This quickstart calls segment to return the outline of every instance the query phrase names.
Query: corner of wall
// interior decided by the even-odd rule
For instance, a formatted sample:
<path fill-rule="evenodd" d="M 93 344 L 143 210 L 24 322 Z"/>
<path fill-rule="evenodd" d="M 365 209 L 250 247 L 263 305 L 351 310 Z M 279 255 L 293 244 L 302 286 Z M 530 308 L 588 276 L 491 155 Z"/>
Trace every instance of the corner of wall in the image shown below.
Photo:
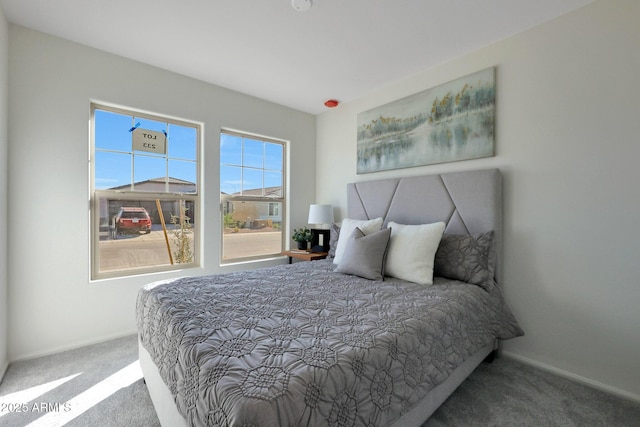
<path fill-rule="evenodd" d="M 0 156 L 0 217 L 6 218 L 7 210 L 8 175 L 7 171 L 8 167 L 8 93 L 8 24 L 1 6 L 0 7 L 0 103 Z M 8 365 L 7 354 L 8 318 L 7 314 L 8 308 L 8 300 L 7 247 L 7 228 L 5 220 L 0 226 L 0 273 L 0 314 L 0 382 L 3 377 Z"/>

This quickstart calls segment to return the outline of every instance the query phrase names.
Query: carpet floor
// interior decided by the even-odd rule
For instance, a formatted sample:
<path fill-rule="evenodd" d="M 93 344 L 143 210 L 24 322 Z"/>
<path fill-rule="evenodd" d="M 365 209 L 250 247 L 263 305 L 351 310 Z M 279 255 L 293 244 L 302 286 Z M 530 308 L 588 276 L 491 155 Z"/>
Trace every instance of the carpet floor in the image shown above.
<path fill-rule="evenodd" d="M 48 426 L 155 427 L 160 425 L 156 415 L 137 362 L 137 337 L 130 336 L 37 359 L 17 362 L 10 365 L 0 386 L 0 426 Z M 640 403 L 622 399 L 506 358 L 498 358 L 491 364 L 483 363 L 421 427 L 460 426 L 585 426 L 640 427 Z"/>

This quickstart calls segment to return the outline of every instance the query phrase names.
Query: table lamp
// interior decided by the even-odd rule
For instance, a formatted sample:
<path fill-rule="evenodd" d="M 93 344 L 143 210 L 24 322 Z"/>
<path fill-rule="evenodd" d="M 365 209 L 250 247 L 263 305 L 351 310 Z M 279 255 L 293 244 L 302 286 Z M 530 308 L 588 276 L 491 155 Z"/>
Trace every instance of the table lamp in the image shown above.
<path fill-rule="evenodd" d="M 308 223 L 318 225 L 320 228 L 311 228 L 312 237 L 311 246 L 311 252 L 329 252 L 330 227 L 334 220 L 333 209 L 332 205 L 312 204 L 309 210 Z M 329 228 L 322 227 L 326 224 Z"/>

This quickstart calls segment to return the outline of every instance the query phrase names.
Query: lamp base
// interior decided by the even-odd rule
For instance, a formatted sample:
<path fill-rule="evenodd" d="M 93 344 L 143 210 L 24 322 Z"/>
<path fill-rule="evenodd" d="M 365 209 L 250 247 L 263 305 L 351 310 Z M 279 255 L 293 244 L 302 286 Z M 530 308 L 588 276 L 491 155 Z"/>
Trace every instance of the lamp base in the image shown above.
<path fill-rule="evenodd" d="M 326 229 L 311 229 L 312 236 L 311 247 L 311 252 L 329 252 L 330 230 Z"/>

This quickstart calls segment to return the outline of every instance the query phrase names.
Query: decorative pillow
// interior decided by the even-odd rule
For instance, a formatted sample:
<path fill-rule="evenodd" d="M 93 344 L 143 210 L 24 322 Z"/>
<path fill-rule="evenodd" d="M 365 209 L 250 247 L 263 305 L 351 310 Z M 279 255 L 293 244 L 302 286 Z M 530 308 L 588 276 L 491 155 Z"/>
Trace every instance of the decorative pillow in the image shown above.
<path fill-rule="evenodd" d="M 336 249 L 339 236 L 340 232 L 340 226 L 334 223 L 331 225 L 330 232 L 330 242 L 329 240 L 330 248 L 328 254 L 328 258 L 334 258 L 335 256 Z"/>
<path fill-rule="evenodd" d="M 347 241 L 356 227 L 359 228 L 366 235 L 381 229 L 383 222 L 383 218 L 377 218 L 370 220 L 358 220 L 346 218 L 341 223 L 340 234 L 336 248 L 335 255 L 333 262 L 335 264 L 339 264 L 345 249 Z"/>
<path fill-rule="evenodd" d="M 441 238 L 445 228 L 445 222 L 440 222 L 431 224 L 415 225 L 405 225 L 391 222 L 387 225 L 392 229 L 385 269 L 386 275 L 424 285 L 433 284 L 433 276 L 434 258 Z"/>
<path fill-rule="evenodd" d="M 485 287 L 491 286 L 494 277 L 496 257 L 494 241 L 495 233 L 491 230 L 490 232 L 468 235 L 445 234 L 442 238 L 435 257 L 434 274 L 438 276 L 461 281 Z"/>
<path fill-rule="evenodd" d="M 366 235 L 357 227 L 352 233 L 347 241 L 345 249 L 342 258 L 335 271 L 347 274 L 355 275 L 372 280 L 383 280 L 384 272 L 385 257 L 387 252 L 391 229 L 387 228 Z"/>

